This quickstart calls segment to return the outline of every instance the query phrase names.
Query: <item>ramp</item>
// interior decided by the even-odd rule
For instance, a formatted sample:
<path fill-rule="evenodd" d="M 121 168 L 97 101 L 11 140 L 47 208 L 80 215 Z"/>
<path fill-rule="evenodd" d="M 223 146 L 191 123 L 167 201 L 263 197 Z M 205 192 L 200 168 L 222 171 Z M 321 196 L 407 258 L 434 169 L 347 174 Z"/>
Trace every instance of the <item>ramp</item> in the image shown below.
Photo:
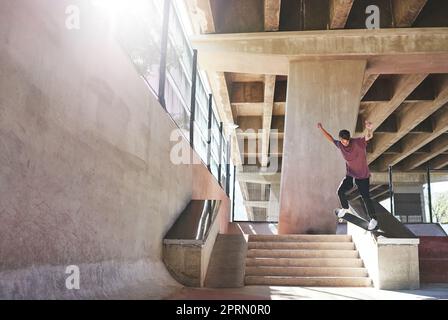
<path fill-rule="evenodd" d="M 416 238 L 418 237 L 401 222 L 375 200 L 372 200 L 376 213 L 378 222 L 381 230 L 384 231 L 380 234 L 378 233 L 374 234 L 378 236 L 381 235 L 388 238 Z M 368 215 L 365 211 L 364 206 L 361 199 L 353 200 L 348 202 L 354 213 L 358 214 L 362 219 L 368 219 Z"/>

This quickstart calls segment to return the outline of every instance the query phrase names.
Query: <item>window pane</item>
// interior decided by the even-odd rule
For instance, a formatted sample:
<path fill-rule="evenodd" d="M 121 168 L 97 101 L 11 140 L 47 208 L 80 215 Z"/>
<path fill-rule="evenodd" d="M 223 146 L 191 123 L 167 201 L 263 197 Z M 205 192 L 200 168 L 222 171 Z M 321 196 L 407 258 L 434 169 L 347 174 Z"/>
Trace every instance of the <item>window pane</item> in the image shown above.
<path fill-rule="evenodd" d="M 159 73 L 161 53 L 161 45 L 163 6 L 164 1 L 156 0 L 136 0 L 127 2 L 120 2 L 120 10 L 117 10 L 115 22 L 115 34 L 119 42 L 132 61 L 137 71 L 146 79 L 153 91 L 157 94 L 159 83 Z"/>
<path fill-rule="evenodd" d="M 448 224 L 448 171 L 434 170 L 436 171 L 431 171 L 431 202 L 433 222 L 437 222 L 443 224 Z"/>

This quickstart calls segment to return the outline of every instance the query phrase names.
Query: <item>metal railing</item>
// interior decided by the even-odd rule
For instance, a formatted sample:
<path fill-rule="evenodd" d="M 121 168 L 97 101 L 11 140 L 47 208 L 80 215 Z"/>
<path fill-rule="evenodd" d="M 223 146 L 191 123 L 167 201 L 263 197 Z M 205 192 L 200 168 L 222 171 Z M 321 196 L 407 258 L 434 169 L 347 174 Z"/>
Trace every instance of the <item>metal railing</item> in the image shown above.
<path fill-rule="evenodd" d="M 137 12 L 131 9 L 120 12 L 117 29 L 117 36 L 119 42 L 134 64 L 137 70 L 147 83 L 162 106 L 171 117 L 191 146 L 197 153 L 228 195 L 230 191 L 228 184 L 230 180 L 230 148 L 229 141 L 224 137 L 221 120 L 213 113 L 215 104 L 212 94 L 206 90 L 205 81 L 198 70 L 197 59 L 198 54 L 190 45 L 175 2 L 171 0 L 147 0 L 145 12 Z"/>

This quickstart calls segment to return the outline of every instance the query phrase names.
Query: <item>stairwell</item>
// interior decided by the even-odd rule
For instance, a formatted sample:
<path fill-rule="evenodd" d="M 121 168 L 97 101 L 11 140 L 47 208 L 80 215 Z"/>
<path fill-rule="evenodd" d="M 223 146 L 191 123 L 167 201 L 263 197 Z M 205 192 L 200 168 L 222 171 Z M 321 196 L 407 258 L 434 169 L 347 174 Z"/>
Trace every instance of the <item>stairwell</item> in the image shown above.
<path fill-rule="evenodd" d="M 334 287 L 372 287 L 372 282 L 355 246 L 350 235 L 249 235 L 245 271 L 245 285 L 307 286 Z"/>

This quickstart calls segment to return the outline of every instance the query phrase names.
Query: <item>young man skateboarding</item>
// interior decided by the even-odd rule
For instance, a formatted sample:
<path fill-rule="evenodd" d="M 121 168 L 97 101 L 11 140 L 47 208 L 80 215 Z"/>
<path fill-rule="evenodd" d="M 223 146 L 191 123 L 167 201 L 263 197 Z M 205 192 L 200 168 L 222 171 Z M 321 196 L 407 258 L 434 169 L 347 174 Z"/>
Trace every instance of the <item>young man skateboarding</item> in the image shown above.
<path fill-rule="evenodd" d="M 378 224 L 372 202 L 370 198 L 369 186 L 370 182 L 370 174 L 367 162 L 366 150 L 367 142 L 373 137 L 372 124 L 367 121 L 365 122 L 366 134 L 362 138 L 351 138 L 349 130 L 341 130 L 339 133 L 339 140 L 336 140 L 323 128 L 321 123 L 318 123 L 318 128 L 322 131 L 323 135 L 341 151 L 342 155 L 346 162 L 346 176 L 342 181 L 337 191 L 340 202 L 342 208 L 337 211 L 338 217 L 342 218 L 349 211 L 349 207 L 346 192 L 352 189 L 354 180 L 362 198 L 365 209 L 370 219 L 368 230 L 374 230 Z"/>

